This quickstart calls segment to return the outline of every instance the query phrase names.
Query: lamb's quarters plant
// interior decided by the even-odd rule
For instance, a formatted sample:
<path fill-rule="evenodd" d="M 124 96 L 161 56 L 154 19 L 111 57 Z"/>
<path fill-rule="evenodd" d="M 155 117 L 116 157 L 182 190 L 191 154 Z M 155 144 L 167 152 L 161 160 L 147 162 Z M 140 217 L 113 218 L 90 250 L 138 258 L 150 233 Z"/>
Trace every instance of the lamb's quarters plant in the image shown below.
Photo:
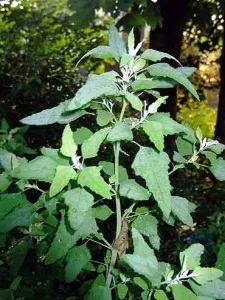
<path fill-rule="evenodd" d="M 173 299 L 225 299 L 225 282 L 219 279 L 224 273 L 219 269 L 199 266 L 204 247 L 200 244 L 193 244 L 179 254 L 180 266 L 179 271 L 168 263 L 159 261 L 158 252 L 161 246 L 157 227 L 159 221 L 175 227 L 177 219 L 191 228 L 194 224 L 191 214 L 195 209 L 195 205 L 186 199 L 174 194 L 169 177 L 179 169 L 191 164 L 198 168 L 206 168 L 219 180 L 225 180 L 225 162 L 221 156 L 225 146 L 215 141 L 204 138 L 199 128 L 195 131 L 171 119 L 169 115 L 158 111 L 168 98 L 160 95 L 160 89 L 172 87 L 178 83 L 182 85 L 198 99 L 198 95 L 188 78 L 193 72 L 193 68 L 182 67 L 176 59 L 167 54 L 153 50 L 147 50 L 140 54 L 141 43 L 135 49 L 133 30 L 128 37 L 128 47 L 124 44 L 115 27 L 110 27 L 109 46 L 99 46 L 84 56 L 93 55 L 100 58 L 114 58 L 119 65 L 120 72 L 112 71 L 98 75 L 90 74 L 86 83 L 78 90 L 73 98 L 62 103 L 58 106 L 23 119 L 22 123 L 33 125 L 42 125 L 56 122 L 68 123 L 64 128 L 60 149 L 43 148 L 39 156 L 29 161 L 25 158 L 16 156 L 4 149 L 0 149 L 1 176 L 9 178 L 16 188 L 14 193 L 6 192 L 0 196 L 0 236 L 3 240 L 7 235 L 17 233 L 17 240 L 9 248 L 10 255 L 2 263 L 9 266 L 12 282 L 11 286 L 1 293 L 14 293 L 21 283 L 20 270 L 30 248 L 36 251 L 38 264 L 51 268 L 62 268 L 60 279 L 69 283 L 74 282 L 77 291 L 74 299 L 155 299 L 160 300 Z M 99 129 L 95 133 L 92 128 L 79 127 L 74 129 L 70 122 L 88 113 L 96 122 Z M 176 136 L 176 148 L 171 158 L 165 151 L 164 139 L 170 135 Z M 39 194 L 36 201 L 29 202 L 23 191 L 30 188 L 36 189 Z M 148 146 L 139 144 L 135 138 L 140 132 L 149 138 Z M 122 156 L 127 157 L 133 162 L 126 168 L 122 163 Z M 111 161 L 102 160 L 106 148 L 111 154 Z M 178 68 L 172 67 L 161 59 L 174 60 Z M 153 101 L 147 101 L 151 95 Z"/>

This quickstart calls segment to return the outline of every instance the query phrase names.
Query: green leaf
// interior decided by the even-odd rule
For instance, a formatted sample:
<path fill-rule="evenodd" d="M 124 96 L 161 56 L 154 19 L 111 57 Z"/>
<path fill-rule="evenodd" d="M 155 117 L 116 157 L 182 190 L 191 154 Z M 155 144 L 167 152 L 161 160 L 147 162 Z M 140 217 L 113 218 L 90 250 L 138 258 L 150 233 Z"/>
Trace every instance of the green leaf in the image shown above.
<path fill-rule="evenodd" d="M 80 127 L 82 128 L 79 128 L 74 132 L 73 137 L 76 144 L 79 145 L 83 144 L 85 140 L 86 140 L 92 136 L 93 134 L 93 132 L 89 129 L 85 127 Z"/>
<path fill-rule="evenodd" d="M 28 203 L 29 203 L 26 199 L 25 195 L 21 193 L 10 193 L 8 194 L 1 194 L 0 197 L 0 219 L 1 219 L 8 214 L 16 207 L 20 206 L 20 207 L 24 206 Z"/>
<path fill-rule="evenodd" d="M 117 286 L 118 296 L 120 300 L 121 298 L 121 300 L 125 298 L 127 294 L 128 290 L 128 288 L 125 284 L 121 283 L 120 282 Z"/>
<path fill-rule="evenodd" d="M 137 183 L 134 179 L 129 179 L 120 183 L 120 187 L 119 191 L 121 196 L 126 197 L 130 199 L 143 201 L 144 200 L 148 200 L 150 196 L 150 192 Z"/>
<path fill-rule="evenodd" d="M 109 127 L 105 128 L 104 128 L 96 132 L 90 137 L 86 140 L 84 142 L 82 145 L 82 156 L 85 158 L 91 158 L 97 156 L 99 149 L 101 145 L 105 139 L 108 133 L 110 132 L 111 128 Z"/>
<path fill-rule="evenodd" d="M 13 177 L 26 180 L 32 179 L 47 182 L 51 182 L 53 179 L 55 175 L 55 170 L 57 166 L 57 162 L 48 157 L 42 156 L 40 156 L 29 162 L 25 163 L 18 167 L 13 170 L 12 175 Z"/>
<path fill-rule="evenodd" d="M 138 152 L 132 165 L 136 175 L 142 177 L 146 182 L 147 187 L 153 195 L 155 199 L 158 203 L 160 208 L 165 216 L 168 217 L 171 211 L 171 197 L 170 193 L 171 187 L 169 179 L 168 170 L 170 161 L 168 156 L 166 153 L 162 152 L 159 153 L 154 150 L 150 148 L 144 147 L 140 147 Z"/>
<path fill-rule="evenodd" d="M 150 121 L 145 121 L 142 125 L 142 127 L 144 131 L 155 146 L 159 151 L 163 151 L 164 147 L 164 137 L 162 124 L 158 123 L 160 122 Z"/>
<path fill-rule="evenodd" d="M 177 70 L 181 71 L 186 77 L 190 77 L 196 70 L 196 68 L 194 67 L 178 67 Z"/>
<path fill-rule="evenodd" d="M 125 48 L 125 43 L 123 41 L 120 37 L 118 32 L 115 26 L 110 26 L 109 33 L 109 45 L 113 51 L 116 55 L 115 59 L 118 61 L 119 61 L 120 57 L 125 53 L 127 53 L 126 46 Z"/>
<path fill-rule="evenodd" d="M 66 205 L 69 207 L 68 214 L 68 219 L 72 228 L 77 231 L 82 225 L 88 221 L 90 222 L 90 227 L 92 223 L 93 230 L 90 232 L 97 232 L 97 227 L 96 223 L 92 214 L 92 209 L 91 209 L 94 203 L 94 197 L 89 193 L 85 190 L 80 188 L 76 188 L 64 193 L 64 197 Z"/>
<path fill-rule="evenodd" d="M 146 60 L 139 58 L 139 59 L 135 61 L 133 68 L 133 72 L 137 72 L 144 68 L 146 64 Z"/>
<path fill-rule="evenodd" d="M 156 290 L 154 294 L 154 298 L 157 300 L 168 300 L 168 298 L 164 291 L 160 290 Z"/>
<path fill-rule="evenodd" d="M 176 284 L 178 285 L 172 285 L 172 291 L 174 298 L 174 300 L 197 300 L 197 297 L 192 291 L 181 284 Z"/>
<path fill-rule="evenodd" d="M 209 169 L 215 177 L 216 179 L 220 181 L 224 181 L 225 179 L 225 160 L 222 158 L 220 157 L 218 158 L 212 162 L 212 166 L 209 167 Z"/>
<path fill-rule="evenodd" d="M 2 166 L 3 169 L 7 171 L 10 170 L 11 170 L 12 166 L 12 160 L 13 154 L 4 149 L 1 149 L 0 147 L 0 167 Z"/>
<path fill-rule="evenodd" d="M 111 290 L 108 287 L 104 286 L 94 286 L 88 293 L 87 297 L 84 298 L 87 300 L 112 300 L 111 294 Z"/>
<path fill-rule="evenodd" d="M 148 284 L 143 278 L 139 277 L 134 277 L 133 279 L 134 283 L 140 287 L 144 290 L 148 290 Z"/>
<path fill-rule="evenodd" d="M 202 255 L 204 251 L 204 246 L 201 244 L 195 243 L 188 247 L 187 249 L 182 252 L 180 252 L 180 262 L 182 266 L 184 264 L 186 269 L 191 270 L 193 270 L 200 265 L 201 254 Z"/>
<path fill-rule="evenodd" d="M 104 110 L 97 110 L 97 116 L 96 121 L 98 125 L 102 127 L 106 125 L 112 121 L 113 119 L 113 114 L 111 112 Z"/>
<path fill-rule="evenodd" d="M 144 240 L 140 233 L 134 228 L 132 230 L 132 235 L 134 247 L 134 253 L 132 254 L 127 254 L 123 256 L 122 255 L 121 261 L 126 263 L 127 264 L 137 273 L 146 277 L 150 281 L 154 280 L 154 276 L 158 271 L 158 263 L 153 251 Z"/>
<path fill-rule="evenodd" d="M 223 243 L 220 247 L 217 257 L 216 267 L 221 270 L 223 271 L 223 276 L 220 278 L 223 280 L 225 280 L 225 258 L 224 260 L 225 256 L 225 243 Z"/>
<path fill-rule="evenodd" d="M 223 275 L 223 273 L 221 270 L 214 268 L 204 268 L 197 266 L 192 273 L 193 276 L 195 281 L 199 284 L 201 285 L 207 283 L 208 281 L 212 281 L 217 279 Z"/>
<path fill-rule="evenodd" d="M 102 206 L 98 206 L 92 209 L 93 216 L 98 219 L 104 221 L 108 219 L 112 214 L 113 213 L 111 209 L 106 205 L 100 205 Z"/>
<path fill-rule="evenodd" d="M 83 245 L 81 246 L 77 246 L 71 249 L 70 250 L 66 258 L 65 275 L 65 279 L 67 283 L 70 283 L 74 281 L 80 273 L 90 260 L 91 259 L 91 255 L 89 249 L 85 246 L 87 245 Z"/>
<path fill-rule="evenodd" d="M 199 97 L 192 84 L 191 83 L 183 73 L 178 69 L 178 70 L 170 66 L 169 64 L 165 63 L 158 63 L 151 65 L 148 69 L 148 70 L 151 76 L 158 76 L 167 77 L 174 80 L 184 86 L 195 98 L 199 99 Z"/>
<path fill-rule="evenodd" d="M 103 58 L 101 59 L 110 58 L 115 58 L 116 56 L 116 54 L 112 48 L 108 46 L 102 45 L 104 46 L 99 46 L 89 51 L 80 59 L 78 63 L 85 58 L 91 55 L 97 58 Z"/>
<path fill-rule="evenodd" d="M 168 96 L 163 96 L 165 97 L 160 97 L 151 104 L 149 105 L 148 109 L 148 113 L 153 114 L 154 114 L 158 111 L 159 107 L 163 104 L 165 104 L 165 103 L 168 98 Z"/>
<path fill-rule="evenodd" d="M 138 111 L 142 111 L 142 109 L 143 105 L 141 101 L 138 97 L 131 93 L 127 92 L 123 92 L 123 94 L 128 102 L 129 102 L 134 109 Z"/>
<path fill-rule="evenodd" d="M 82 86 L 77 92 L 74 97 L 69 103 L 65 110 L 69 111 L 76 110 L 89 103 L 91 100 L 96 99 L 104 95 L 109 96 L 116 95 L 118 91 L 118 89 L 116 83 L 112 80 L 108 79 L 104 74 L 100 75 L 89 75 L 88 79 L 85 85 Z"/>
<path fill-rule="evenodd" d="M 13 182 L 10 179 L 9 175 L 5 172 L 4 171 L 1 175 L 0 173 L 0 192 L 2 192 L 6 191 L 11 184 Z"/>
<path fill-rule="evenodd" d="M 77 178 L 77 174 L 74 169 L 70 166 L 57 166 L 55 176 L 53 179 L 52 184 L 51 184 L 49 193 L 50 197 L 52 197 L 59 193 L 59 192 L 63 190 L 64 187 L 68 185 L 70 180 L 72 179 L 76 179 Z"/>
<path fill-rule="evenodd" d="M 192 281 L 189 281 L 189 283 L 193 290 L 198 296 L 202 296 L 211 297 L 214 299 L 225 299 L 225 282 L 221 280 L 218 279 L 211 282 L 205 283 L 207 284 L 201 285 L 197 284 Z M 207 300 L 206 298 L 205 300 Z"/>
<path fill-rule="evenodd" d="M 142 234 L 148 237 L 149 240 L 151 244 L 155 249 L 159 250 L 160 244 L 160 240 L 157 229 L 158 223 L 157 219 L 153 216 L 149 215 L 141 215 L 137 217 L 132 224 L 132 227 L 136 229 Z"/>
<path fill-rule="evenodd" d="M 128 37 L 128 52 L 131 56 L 134 52 L 135 46 L 135 44 L 134 29 L 132 27 L 132 29 L 129 34 Z"/>
<path fill-rule="evenodd" d="M 71 113 L 65 113 L 65 110 L 68 104 L 69 104 L 69 100 L 65 101 L 65 102 L 61 103 L 57 106 L 50 109 L 47 109 L 40 112 L 24 118 L 20 121 L 21 123 L 29 125 L 39 125 L 37 126 L 43 125 L 47 125 L 56 123 L 63 124 L 69 123 L 81 117 L 87 113 L 83 110 Z"/>
<path fill-rule="evenodd" d="M 193 226 L 193 220 L 190 214 L 189 207 L 189 202 L 187 199 L 180 197 L 176 196 L 172 196 L 172 210 L 173 214 L 177 216 L 179 220 L 180 220 L 185 224 L 191 227 Z"/>
<path fill-rule="evenodd" d="M 65 156 L 70 157 L 74 156 L 77 150 L 77 146 L 74 141 L 73 137 L 73 133 L 71 129 L 69 123 L 64 129 L 62 137 L 62 145 L 60 149 L 61 153 Z"/>
<path fill-rule="evenodd" d="M 41 150 L 41 153 L 46 157 L 50 158 L 55 161 L 58 165 L 69 166 L 70 164 L 70 162 L 68 158 L 64 156 L 60 153 L 59 149 L 56 149 L 43 147 Z"/>
<path fill-rule="evenodd" d="M 103 170 L 107 175 L 112 176 L 114 175 L 114 164 L 110 162 L 105 161 L 101 161 L 100 160 L 99 165 L 103 167 Z M 119 166 L 119 182 L 122 183 L 124 181 L 128 180 L 128 175 L 126 170 L 123 166 Z"/>
<path fill-rule="evenodd" d="M 78 184 L 79 184 L 83 187 L 85 186 L 89 188 L 96 193 L 107 199 L 111 199 L 111 195 L 110 190 L 111 190 L 111 186 L 105 182 L 100 173 L 101 167 L 91 166 L 93 167 L 87 167 L 82 170 L 78 177 Z"/>
<path fill-rule="evenodd" d="M 9 258 L 9 262 L 10 272 L 13 277 L 15 277 L 23 264 L 24 261 L 28 251 L 31 247 L 32 245 L 30 237 L 24 237 L 24 238 L 17 240 L 17 242 L 10 247 Z"/>
<path fill-rule="evenodd" d="M 131 88 L 132 86 L 133 91 L 138 91 L 149 90 L 165 88 L 164 89 L 172 88 L 175 86 L 174 82 L 168 81 L 170 80 L 160 79 L 151 79 L 145 78 L 147 79 L 138 79 L 131 83 Z"/>
<path fill-rule="evenodd" d="M 124 140 L 129 141 L 133 140 L 133 135 L 132 131 L 129 126 L 125 123 L 121 122 L 117 122 L 114 126 L 109 133 L 107 137 L 107 140 L 111 142 L 121 141 Z"/>
<path fill-rule="evenodd" d="M 179 64 L 181 63 L 174 57 L 164 52 L 159 51 L 151 49 L 146 49 L 148 50 L 145 50 L 141 56 L 144 60 L 145 59 L 155 62 L 160 61 L 165 58 L 170 59 L 175 61 Z"/>

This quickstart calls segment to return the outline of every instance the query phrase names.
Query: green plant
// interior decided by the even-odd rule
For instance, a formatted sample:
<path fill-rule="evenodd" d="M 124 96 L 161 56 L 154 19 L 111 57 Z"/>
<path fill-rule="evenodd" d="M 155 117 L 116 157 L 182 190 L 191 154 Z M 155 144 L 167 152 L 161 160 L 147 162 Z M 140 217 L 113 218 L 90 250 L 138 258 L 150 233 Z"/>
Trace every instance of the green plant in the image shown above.
<path fill-rule="evenodd" d="M 187 77 L 193 72 L 193 68 L 183 67 L 170 55 L 153 50 L 147 50 L 139 55 L 140 43 L 135 49 L 133 30 L 128 37 L 128 48 L 122 41 L 115 27 L 111 26 L 109 36 L 109 46 L 100 46 L 87 53 L 86 57 L 90 55 L 101 58 L 114 58 L 119 64 L 120 72 L 111 71 L 98 75 L 92 74 L 71 100 L 67 100 L 56 107 L 25 118 L 21 122 L 31 125 L 43 125 L 55 123 L 69 123 L 85 115 L 90 119 L 91 127 L 96 122 L 100 129 L 93 133 L 90 128 L 80 127 L 74 131 L 69 124 L 65 126 L 62 137 L 62 145 L 60 149 L 42 148 L 42 155 L 30 161 L 5 153 L 8 163 L 4 164 L 4 158 L 0 156 L 2 166 L 15 181 L 15 193 L 4 193 L 0 199 L 0 210 L 1 214 L 0 229 L 2 235 L 11 234 L 11 240 L 16 242 L 11 245 L 9 258 L 2 258 L 9 267 L 11 276 L 5 286 L 14 280 L 10 287 L 1 292 L 18 294 L 25 286 L 18 274 L 27 278 L 27 272 L 20 272 L 27 254 L 32 248 L 36 253 L 36 258 L 41 270 L 46 268 L 52 276 L 68 283 L 74 283 L 77 289 L 73 299 L 168 299 L 172 297 L 176 300 L 185 299 L 203 299 L 207 290 L 215 292 L 210 299 L 224 299 L 225 282 L 219 279 L 223 272 L 215 268 L 200 267 L 200 261 L 204 248 L 201 244 L 194 244 L 180 253 L 180 267 L 176 268 L 165 262 L 159 261 L 156 254 L 160 249 L 160 239 L 157 226 L 159 220 L 173 226 L 179 220 L 190 227 L 194 226 L 191 214 L 196 207 L 186 199 L 173 194 L 170 177 L 175 171 L 189 164 L 199 167 L 206 167 L 220 180 L 225 180 L 225 161 L 219 156 L 225 147 L 217 142 L 203 137 L 199 128 L 195 131 L 171 119 L 167 113 L 157 112 L 160 106 L 164 104 L 168 97 L 161 97 L 157 89 L 173 87 L 178 82 L 197 98 L 197 93 Z M 176 135 L 176 150 L 172 158 L 165 152 L 164 139 L 169 135 Z M 36 190 L 39 194 L 30 202 L 22 192 L 27 186 Z M 149 138 L 148 146 L 142 146 L 138 138 L 140 132 Z M 32 286 L 36 292 L 42 288 L 50 298 L 50 293 L 40 278 L 39 286 Z M 178 68 L 173 68 L 169 64 L 160 62 L 163 59 L 171 59 L 177 62 Z M 122 156 L 128 160 L 128 169 L 122 164 Z M 202 155 L 206 157 L 207 166 L 200 163 Z M 111 157 L 108 162 L 103 157 Z M 151 95 L 152 102 L 147 101 Z M 55 272 L 59 269 L 65 272 Z"/>

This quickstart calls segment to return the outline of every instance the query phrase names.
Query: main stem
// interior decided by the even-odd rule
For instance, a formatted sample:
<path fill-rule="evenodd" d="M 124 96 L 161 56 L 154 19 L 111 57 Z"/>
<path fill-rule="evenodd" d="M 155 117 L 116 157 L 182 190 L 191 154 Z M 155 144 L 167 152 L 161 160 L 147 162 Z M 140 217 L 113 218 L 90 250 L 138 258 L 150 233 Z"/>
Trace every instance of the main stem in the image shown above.
<path fill-rule="evenodd" d="M 115 194 L 116 214 L 116 231 L 115 240 L 118 239 L 119 235 L 121 231 L 122 224 L 122 220 L 121 203 L 119 193 L 119 166 L 120 146 L 120 142 L 116 142 L 114 145 L 114 165 L 115 185 Z M 107 286 L 110 287 L 113 276 L 112 274 L 111 274 L 114 267 L 115 267 L 117 256 L 118 251 L 115 249 L 113 249 L 109 268 L 106 283 Z M 127 103 L 123 100 L 123 105 L 120 116 L 119 121 L 121 122 L 123 119 Z"/>

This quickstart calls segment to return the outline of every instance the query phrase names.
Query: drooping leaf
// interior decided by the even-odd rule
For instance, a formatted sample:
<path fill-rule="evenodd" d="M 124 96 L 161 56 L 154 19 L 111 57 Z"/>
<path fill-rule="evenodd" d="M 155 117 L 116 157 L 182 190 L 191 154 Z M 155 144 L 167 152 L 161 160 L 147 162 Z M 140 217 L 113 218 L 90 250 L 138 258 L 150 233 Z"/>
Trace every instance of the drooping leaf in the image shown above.
<path fill-rule="evenodd" d="M 145 50 L 141 56 L 144 59 L 150 60 L 151 61 L 156 62 L 160 61 L 165 58 L 170 59 L 175 61 L 179 64 L 181 63 L 174 57 L 164 52 L 159 51 L 152 49 L 148 49 L 146 50 Z"/>
<path fill-rule="evenodd" d="M 124 140 L 129 141 L 133 139 L 133 135 L 132 131 L 128 125 L 126 123 L 122 122 L 117 122 L 114 126 L 109 133 L 107 137 L 107 140 L 111 142 L 121 141 Z"/>
<path fill-rule="evenodd" d="M 202 255 L 204 251 L 204 247 L 202 244 L 196 243 L 190 246 L 185 250 L 182 252 L 180 252 L 180 261 L 181 265 L 185 264 L 187 270 L 193 270 L 200 265 L 200 263 L 201 255 Z"/>
<path fill-rule="evenodd" d="M 90 260 L 91 259 L 91 255 L 89 249 L 85 246 L 87 245 L 83 245 L 81 246 L 77 246 L 71 249 L 70 250 L 66 258 L 65 275 L 65 279 L 67 283 L 73 282 L 77 277 L 82 270 L 87 264 Z"/>
<path fill-rule="evenodd" d="M 104 128 L 96 132 L 90 137 L 86 140 L 84 142 L 82 145 L 82 156 L 85 158 L 91 158 L 97 156 L 99 149 L 101 145 L 105 139 L 108 133 L 110 132 L 111 128 L 109 127 L 105 128 Z"/>
<path fill-rule="evenodd" d="M 57 162 L 52 159 L 48 157 L 42 156 L 40 156 L 14 169 L 12 173 L 12 176 L 16 178 L 28 180 L 29 179 L 39 180 L 40 181 L 51 182 L 54 177 L 55 173 L 55 170 L 57 166 Z"/>
<path fill-rule="evenodd" d="M 86 111 L 82 110 L 76 112 L 70 113 L 65 113 L 65 110 L 68 104 L 69 104 L 69 100 L 64 101 L 66 102 L 61 103 L 57 106 L 49 109 L 44 110 L 40 112 L 24 118 L 20 121 L 21 123 L 29 125 L 36 125 L 38 126 L 43 125 L 47 125 L 56 123 L 63 124 L 69 123 L 81 117 L 86 114 Z"/>
<path fill-rule="evenodd" d="M 192 274 L 194 276 L 194 280 L 199 284 L 201 285 L 206 283 L 210 281 L 216 280 L 217 279 L 223 275 L 223 273 L 221 270 L 214 268 L 203 268 L 198 266 L 198 267 L 195 268 Z"/>
<path fill-rule="evenodd" d="M 190 214 L 189 207 L 189 202 L 187 199 L 180 197 L 176 196 L 172 196 L 172 210 L 173 214 L 177 216 L 183 223 L 191 227 L 193 226 L 193 220 Z"/>
<path fill-rule="evenodd" d="M 158 63 L 151 65 L 148 69 L 151 76 L 158 76 L 167 77 L 173 80 L 174 80 L 184 86 L 195 98 L 199 99 L 199 97 L 196 91 L 191 83 L 183 73 L 178 69 L 178 70 L 170 66 L 169 64 L 165 63 Z"/>
<path fill-rule="evenodd" d="M 119 34 L 115 26 L 110 26 L 109 33 L 109 45 L 113 51 L 116 55 L 116 59 L 118 62 L 120 58 L 124 53 L 128 53 L 127 52 L 125 44 L 122 39 L 119 35 Z"/>
<path fill-rule="evenodd" d="M 119 191 L 121 196 L 126 197 L 130 199 L 143 201 L 144 200 L 148 200 L 150 196 L 150 192 L 146 189 L 140 185 L 133 179 L 127 179 L 129 180 L 123 181 L 121 182 Z"/>
<path fill-rule="evenodd" d="M 75 131 L 73 135 L 75 143 L 78 145 L 82 145 L 84 142 L 86 140 L 92 136 L 93 134 L 93 132 L 89 129 L 85 127 L 80 127 L 82 128 L 79 128 Z"/>
<path fill-rule="evenodd" d="M 71 129 L 69 123 L 65 128 L 63 132 L 62 139 L 62 145 L 60 149 L 61 153 L 65 156 L 70 157 L 74 156 L 77 150 L 77 145 L 76 145 L 73 137 L 73 133 Z"/>
<path fill-rule="evenodd" d="M 203 285 L 200 285 L 195 283 L 191 280 L 190 279 L 189 283 L 193 290 L 198 296 L 202 296 L 211 297 L 214 299 L 225 299 L 225 282 L 219 279 L 209 282 Z"/>
<path fill-rule="evenodd" d="M 105 182 L 100 173 L 101 167 L 91 166 L 92 167 L 87 167 L 82 170 L 78 177 L 78 184 L 79 184 L 83 187 L 85 186 L 89 188 L 96 193 L 107 199 L 111 199 L 111 192 L 110 194 L 111 186 L 107 183 Z"/>
<path fill-rule="evenodd" d="M 74 97 L 69 103 L 66 109 L 67 111 L 71 111 L 76 110 L 89 103 L 91 100 L 99 98 L 101 96 L 105 95 L 109 96 L 117 94 L 118 90 L 117 86 L 114 81 L 107 78 L 106 76 L 102 75 L 98 75 L 92 76 L 94 75 L 88 77 L 88 79 L 85 85 L 82 86 L 77 92 Z"/>
<path fill-rule="evenodd" d="M 171 198 L 170 191 L 171 189 L 168 172 L 169 164 L 170 160 L 167 154 L 163 152 L 158 153 L 154 150 L 150 148 L 145 147 L 141 147 L 138 152 L 132 165 L 136 175 L 140 176 L 144 179 L 149 190 L 153 195 L 155 199 L 158 203 L 160 208 L 167 218 L 171 211 Z"/>
<path fill-rule="evenodd" d="M 57 165 L 55 176 L 53 179 L 52 184 L 51 184 L 49 193 L 50 197 L 52 197 L 59 193 L 59 192 L 63 190 L 64 187 L 68 185 L 70 180 L 72 179 L 76 179 L 77 178 L 77 174 L 74 169 L 70 166 L 63 166 L 59 165 L 58 167 Z"/>
<path fill-rule="evenodd" d="M 172 291 L 174 298 L 174 300 L 197 300 L 197 297 L 192 291 L 181 284 L 176 284 L 178 285 L 172 285 Z"/>
<path fill-rule="evenodd" d="M 111 112 L 104 110 L 97 110 L 97 116 L 96 121 L 99 126 L 101 126 L 101 127 L 106 125 L 110 123 L 113 119 L 113 114 Z"/>
<path fill-rule="evenodd" d="M 141 101 L 138 97 L 133 94 L 128 92 L 124 92 L 123 95 L 124 95 L 126 99 L 131 105 L 135 110 L 142 111 L 142 109 L 143 105 Z"/>
<path fill-rule="evenodd" d="M 85 54 L 79 61 L 79 62 L 85 58 L 89 56 L 93 56 L 97 58 L 103 58 L 101 59 L 109 58 L 113 58 L 117 55 L 111 47 L 103 45 L 104 46 L 99 46 L 95 48 L 92 49 Z"/>
<path fill-rule="evenodd" d="M 149 138 L 155 146 L 159 151 L 163 151 L 164 147 L 164 137 L 162 124 L 158 123 L 160 122 L 150 121 L 145 121 L 142 125 L 142 127 L 144 131 L 149 137 Z"/>
<path fill-rule="evenodd" d="M 151 244 L 155 249 L 159 250 L 160 244 L 160 239 L 158 233 L 157 227 L 158 223 L 157 219 L 153 216 L 149 215 L 141 215 L 137 217 L 132 224 L 132 227 L 137 229 L 140 233 L 148 237 Z"/>

